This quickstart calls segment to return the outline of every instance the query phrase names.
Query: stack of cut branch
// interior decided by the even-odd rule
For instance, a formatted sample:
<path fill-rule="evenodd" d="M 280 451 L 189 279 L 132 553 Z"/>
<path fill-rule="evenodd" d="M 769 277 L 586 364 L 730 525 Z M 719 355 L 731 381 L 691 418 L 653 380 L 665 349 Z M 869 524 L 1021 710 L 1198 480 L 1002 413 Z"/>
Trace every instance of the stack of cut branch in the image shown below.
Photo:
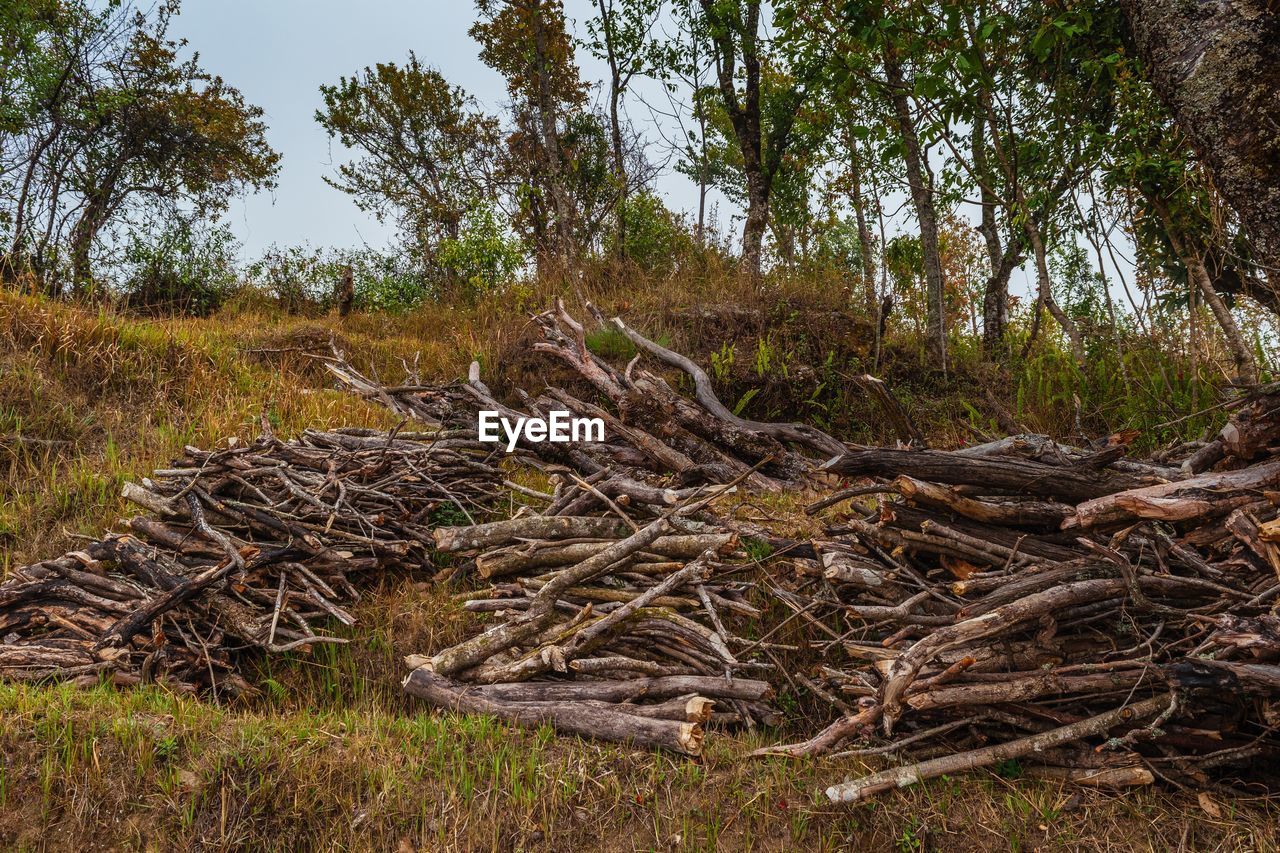
<path fill-rule="evenodd" d="M 475 526 L 438 528 L 433 535 L 440 552 L 466 554 L 477 575 L 491 583 L 458 596 L 467 610 L 492 614 L 499 621 L 483 633 L 429 657 L 412 657 L 405 690 L 441 707 L 483 711 L 520 722 L 545 721 L 565 731 L 659 747 L 696 756 L 701 750 L 704 723 L 711 719 L 750 724 L 775 720 L 769 682 L 743 676 L 765 667 L 738 659 L 733 650 L 751 645 L 726 626 L 757 621 L 761 613 L 746 599 L 754 584 L 743 574 L 736 533 L 695 517 L 705 505 L 731 488 L 708 487 L 683 493 L 645 485 L 617 475 L 558 481 L 557 492 L 543 513 Z"/>
<path fill-rule="evenodd" d="M 325 625 L 355 621 L 343 607 L 360 598 L 351 578 L 393 567 L 417 567 L 429 561 L 432 528 L 441 521 L 482 518 L 502 486 L 501 472 L 483 460 L 486 451 L 471 440 L 440 431 L 427 435 L 362 430 L 308 431 L 297 441 L 278 441 L 265 423 L 260 440 L 214 452 L 188 448 L 185 456 L 141 484 L 126 484 L 124 496 L 153 513 L 129 520 L 130 533 L 112 535 L 58 558 L 19 568 L 0 587 L 0 676 L 19 679 L 80 678 L 92 681 L 109 674 L 118 684 L 154 679 L 182 689 L 210 688 L 234 694 L 248 686 L 233 670 L 235 650 L 250 648 L 281 651 L 341 640 L 325 632 Z"/>
<path fill-rule="evenodd" d="M 1256 442 L 1237 442 L 1249 450 L 1219 452 L 1220 469 L 1191 476 L 1167 463 L 1124 459 L 1124 435 L 1086 451 L 1057 444 L 1041 436 L 1022 436 L 956 452 L 856 450 L 831 461 L 827 468 L 860 482 L 813 507 L 814 512 L 879 493 L 878 501 L 837 513 L 787 597 L 826 620 L 834 636 L 815 637 L 817 689 L 842 712 L 835 724 L 808 740 L 770 750 L 795 755 L 829 754 L 851 738 L 871 739 L 876 728 L 889 740 L 854 752 L 931 755 L 931 759 L 831 787 L 829 796 L 846 802 L 942 774 L 1019 758 L 1044 775 L 1102 784 L 1144 784 L 1161 777 L 1201 782 L 1210 768 L 1247 766 L 1280 751 L 1273 727 L 1280 716 L 1280 624 L 1271 611 L 1280 594 L 1276 490 L 1280 482 L 1280 459 Z M 1275 420 L 1274 388 L 1253 395 L 1222 435 L 1276 435 L 1256 418 Z"/>
<path fill-rule="evenodd" d="M 803 741 L 767 751 L 792 755 L 831 754 L 854 739 L 884 737 L 852 751 L 862 754 L 928 757 L 932 760 L 831 788 L 833 799 L 850 800 L 940 774 L 1022 757 L 1031 772 L 1088 784 L 1141 785 L 1160 777 L 1198 780 L 1212 768 L 1239 767 L 1277 752 L 1271 721 L 1280 718 L 1280 633 L 1270 609 L 1280 597 L 1280 529 L 1273 491 L 1280 482 L 1280 458 L 1269 447 L 1280 434 L 1280 388 L 1263 388 L 1233 404 L 1237 411 L 1216 440 L 1167 448 L 1146 461 L 1128 458 L 1129 432 L 1083 447 L 1066 446 L 1039 435 L 1015 436 L 956 451 L 839 447 L 826 436 L 797 425 L 747 422 L 723 410 L 697 365 L 614 321 L 642 352 L 693 377 L 695 403 L 634 362 L 620 371 L 586 350 L 584 329 L 561 306 L 537 318 L 546 340 L 537 347 L 568 364 L 597 391 L 603 406 L 553 388 L 522 403 L 533 414 L 557 407 L 607 418 L 609 443 L 557 452 L 533 444 L 523 449 L 561 480 L 544 515 L 515 521 L 524 531 L 494 540 L 483 527 L 441 533 L 440 548 L 470 553 L 477 576 L 499 582 L 467 596 L 468 608 L 500 613 L 501 623 L 452 649 L 417 661 L 406 687 L 438 704 L 466 708 L 502 684 L 587 683 L 619 675 L 590 672 L 593 657 L 625 662 L 635 676 L 653 677 L 656 666 L 729 664 L 712 643 L 693 655 L 625 633 L 602 653 L 580 648 L 609 616 L 649 593 L 674 615 L 697 614 L 704 598 L 682 578 L 693 550 L 663 553 L 654 543 L 675 535 L 672 507 L 694 499 L 689 484 L 735 482 L 752 489 L 814 487 L 814 467 L 854 482 L 814 503 L 813 512 L 829 511 L 826 534 L 809 543 L 784 543 L 792 574 L 754 577 L 754 599 L 737 589 L 742 603 L 772 594 L 793 614 L 814 655 L 812 670 L 787 678 L 839 713 L 835 724 Z M 886 386 L 876 396 L 904 441 L 923 443 Z M 701 628 L 715 630 L 738 667 L 751 667 L 760 647 L 737 648 L 712 611 Z M 502 407 L 474 372 L 468 384 L 449 389 L 456 402 Z M 702 513 L 696 515 L 716 532 L 749 534 L 777 543 L 769 530 Z M 518 703 L 542 701 L 536 694 L 501 693 L 511 719 L 532 719 Z M 440 389 L 411 392 L 438 405 Z"/>
<path fill-rule="evenodd" d="M 696 389 L 696 402 L 678 393 L 660 376 L 638 366 L 638 359 L 619 370 L 588 350 L 585 329 L 560 303 L 554 310 L 534 316 L 544 338 L 533 349 L 551 355 L 577 373 L 609 407 L 582 399 L 561 388 L 550 388 L 535 398 L 520 392 L 523 410 L 501 403 L 480 378 L 478 364 L 473 364 L 468 383 L 443 387 L 425 387 L 415 379 L 396 387 L 384 387 L 353 368 L 338 351 L 329 369 L 348 388 L 401 414 L 476 430 L 476 410 L 498 411 L 512 420 L 559 411 L 604 420 L 606 440 L 556 444 L 520 442 L 531 462 L 569 467 L 583 476 L 625 470 L 675 478 L 675 485 L 722 484 L 740 479 L 750 488 L 774 491 L 798 487 L 813 475 L 815 458 L 818 463 L 844 452 L 849 447 L 819 429 L 804 424 L 749 421 L 732 413 L 716 398 L 708 375 L 690 360 L 655 343 L 616 319 L 607 322 L 592 306 L 587 306 L 601 324 L 629 338 L 639 350 L 689 375 Z"/>
<path fill-rule="evenodd" d="M 355 392 L 432 426 L 433 433 L 309 432 L 293 443 L 271 437 L 214 453 L 197 451 L 126 493 L 154 515 L 130 521 L 131 532 L 17 571 L 0 589 L 0 676 L 162 679 L 179 685 L 237 687 L 232 651 L 240 648 L 283 649 L 330 641 L 322 623 L 350 621 L 343 607 L 357 595 L 352 579 L 382 567 L 422 565 L 433 551 L 450 556 L 462 606 L 488 619 L 487 630 L 428 656 L 412 656 L 404 689 L 434 705 L 698 755 L 709 719 L 750 725 L 774 720 L 769 700 L 778 679 L 831 707 L 835 722 L 801 741 L 766 750 L 789 755 L 857 754 L 909 758 L 909 763 L 830 788 L 833 800 L 850 801 L 942 774 L 1018 759 L 1027 772 L 1086 784 L 1134 786 L 1162 778 L 1199 783 L 1226 770 L 1259 781 L 1280 752 L 1280 551 L 1280 385 L 1242 396 L 1216 439 L 1168 447 L 1145 460 L 1129 459 L 1130 432 L 1082 448 L 1023 434 L 960 450 L 852 448 L 807 425 L 750 422 L 726 410 L 695 363 L 613 320 L 641 353 L 622 369 L 590 353 L 582 325 L 560 306 L 535 318 L 545 338 L 536 347 L 568 365 L 594 394 L 551 387 L 535 398 L 515 391 L 520 410 L 494 396 L 474 366 L 467 382 L 435 388 L 415 378 L 390 388 L 358 372 L 337 352 L 329 370 Z M 606 421 L 604 442 L 522 443 L 510 461 L 550 474 L 551 494 L 505 480 L 477 439 L 477 409 L 520 417 L 562 410 Z M 848 481 L 809 507 L 825 521 L 823 535 L 800 543 L 711 507 L 735 490 L 816 489 L 837 476 Z M 863 377 L 905 443 L 924 443 L 887 387 Z M 541 509 L 494 522 L 481 514 L 512 490 Z M 785 626 L 788 652 L 809 651 L 809 664 L 779 672 L 768 641 Z M 639 364 L 644 354 L 691 377 L 693 400 Z M 771 544 L 776 555 L 763 573 L 745 554 L 745 536 Z"/>

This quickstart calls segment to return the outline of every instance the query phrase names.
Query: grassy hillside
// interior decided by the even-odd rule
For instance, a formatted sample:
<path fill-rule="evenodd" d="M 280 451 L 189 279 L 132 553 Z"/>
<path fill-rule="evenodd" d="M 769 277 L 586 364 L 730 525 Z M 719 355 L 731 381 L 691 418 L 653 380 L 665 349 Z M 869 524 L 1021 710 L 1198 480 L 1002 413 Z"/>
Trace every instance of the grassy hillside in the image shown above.
<path fill-rule="evenodd" d="M 0 685 L 0 848 L 105 849 L 119 847 L 253 849 L 743 849 L 1071 849 L 1101 843 L 1120 849 L 1275 849 L 1274 809 L 1260 802 L 1143 791 L 1122 797 L 1023 777 L 1015 765 L 998 775 L 945 779 L 853 809 L 831 807 L 819 790 L 864 765 L 849 758 L 807 763 L 747 759 L 751 748 L 787 737 L 785 730 L 713 736 L 703 763 L 510 728 L 487 720 L 426 712 L 400 695 L 401 656 L 443 648 L 477 625 L 423 576 L 390 576 L 360 604 L 349 645 L 253 662 L 249 675 L 260 695 L 232 705 L 175 696 L 154 688 L 127 691 Z M 427 381 L 452 379 L 475 357 L 499 389 L 567 379 L 529 348 L 532 334 L 521 308 L 545 305 L 550 293 L 519 294 L 505 306 L 437 305 L 402 316 L 296 317 L 248 303 L 206 319 L 145 319 L 0 293 L 0 575 L 103 530 L 130 511 L 118 498 L 120 484 L 166 462 L 186 444 L 205 446 L 254 435 L 263 411 L 282 436 L 315 426 L 396 424 L 392 414 L 333 389 L 314 354 L 327 352 L 331 335 L 358 365 L 391 380 L 415 368 Z M 840 293 L 802 284 L 765 297 L 753 292 L 595 293 L 602 305 L 710 366 L 725 400 L 757 418 L 798 411 L 855 441 L 886 441 L 890 437 L 848 378 L 871 367 L 869 327 L 839 306 Z M 1053 348 L 1041 348 L 1014 375 L 996 376 L 963 357 L 945 380 L 922 368 L 913 340 L 889 340 L 884 371 L 935 444 L 959 444 L 1008 422 L 1060 435 L 1172 421 L 1213 398 L 1214 387 L 1171 361 L 1132 360 L 1127 381 L 1155 383 L 1157 374 L 1185 397 L 1163 393 L 1161 407 L 1114 392 L 1117 376 L 1078 376 Z M 1152 429 L 1147 442 L 1194 434 L 1212 419 L 1209 414 Z M 625 355 L 624 338 L 597 332 L 590 342 L 600 352 Z M 786 693 L 780 701 L 798 723 L 815 711 Z M 784 516 L 795 503 L 782 499 L 768 509 Z"/>

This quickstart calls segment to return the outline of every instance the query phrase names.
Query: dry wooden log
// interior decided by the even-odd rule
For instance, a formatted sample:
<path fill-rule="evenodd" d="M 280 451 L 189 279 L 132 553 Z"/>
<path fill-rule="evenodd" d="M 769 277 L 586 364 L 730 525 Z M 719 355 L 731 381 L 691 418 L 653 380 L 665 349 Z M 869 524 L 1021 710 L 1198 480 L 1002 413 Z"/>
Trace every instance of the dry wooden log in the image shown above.
<path fill-rule="evenodd" d="M 651 544 L 670 530 L 669 520 L 660 518 L 628 537 L 611 544 L 607 548 L 573 567 L 557 574 L 553 580 L 541 588 L 525 613 L 517 620 L 499 625 L 480 635 L 441 652 L 432 657 L 427 665 L 434 672 L 447 676 L 480 664 L 493 655 L 510 648 L 549 627 L 554 613 L 554 604 L 564 590 L 591 578 Z"/>
<path fill-rule="evenodd" d="M 1074 514 L 1062 522 L 1062 528 L 1087 528 L 1141 519 L 1168 521 L 1202 520 L 1226 513 L 1244 503 L 1256 500 L 1260 492 L 1280 485 L 1280 461 L 1272 461 L 1236 471 L 1207 473 L 1177 482 L 1109 493 L 1081 503 Z"/>
<path fill-rule="evenodd" d="M 893 479 L 892 487 L 906 499 L 928 506 L 943 508 L 969 519 L 988 524 L 1040 528 L 1056 528 L 1075 511 L 1072 506 L 1049 501 L 1032 501 L 1002 502 L 984 501 L 964 496 L 952 489 L 904 475 Z"/>
<path fill-rule="evenodd" d="M 1103 449 L 1101 457 L 1098 452 L 1091 453 L 1081 448 L 1054 441 L 1047 436 L 1038 434 L 1021 433 L 989 442 L 960 449 L 954 452 L 964 455 L 981 456 L 1012 456 L 1047 462 L 1051 464 L 1073 464 L 1097 467 L 1101 463 L 1114 470 L 1150 478 L 1155 482 L 1182 479 L 1183 473 L 1179 469 L 1156 463 L 1123 458 L 1124 445 L 1116 445 Z"/>
<path fill-rule="evenodd" d="M 853 379 L 859 387 L 872 398 L 893 427 L 900 441 L 906 444 L 922 448 L 928 447 L 925 437 L 916 426 L 905 409 L 889 387 L 884 381 L 869 374 L 864 374 Z"/>
<path fill-rule="evenodd" d="M 1234 413 L 1220 432 L 1218 438 L 1224 453 L 1244 461 L 1253 460 L 1268 447 L 1280 440 L 1280 386 L 1273 384 L 1254 390 L 1240 409 Z"/>
<path fill-rule="evenodd" d="M 790 423 L 772 423 L 746 420 L 735 415 L 723 405 L 715 394 L 709 375 L 691 360 L 652 341 L 630 328 L 619 318 L 613 318 L 612 324 L 640 348 L 667 364 L 685 371 L 694 380 L 696 397 L 705 409 L 720 420 L 748 432 L 758 433 L 805 446 L 826 456 L 841 454 L 847 449 L 846 445 L 820 430 L 806 424 Z"/>
<path fill-rule="evenodd" d="M 1166 695 L 1149 698 L 1064 726 L 1023 738 L 975 750 L 948 755 L 903 767 L 893 768 L 829 787 L 825 792 L 832 802 L 850 803 L 859 801 L 894 788 L 901 788 L 944 775 L 951 775 L 989 766 L 1083 739 L 1104 734 L 1117 726 L 1128 725 L 1158 714 L 1168 708 L 1172 700 Z"/>
<path fill-rule="evenodd" d="M 892 477 L 906 475 L 916 479 L 951 485 L 970 485 L 1056 499 L 1073 503 L 1144 485 L 1131 475 L 1050 465 L 1026 460 L 995 457 L 973 457 L 941 451 L 915 450 L 869 449 L 850 451 L 825 463 L 823 469 L 846 476 L 869 475 Z"/>
<path fill-rule="evenodd" d="M 617 518 L 553 516 L 534 515 L 466 527 L 440 527 L 432 532 L 436 549 L 443 552 L 471 550 L 506 544 L 515 540 L 586 539 L 610 540 L 624 534 L 629 528 Z"/>
<path fill-rule="evenodd" d="M 613 703 L 666 700 L 691 694 L 719 700 L 765 701 L 773 697 L 773 688 L 767 681 L 749 679 L 700 676 L 660 676 L 612 680 L 543 681 L 476 685 L 470 688 L 476 695 L 498 700 L 517 702 L 543 701 L 552 702 L 569 702 L 591 700 Z"/>
<path fill-rule="evenodd" d="M 539 542 L 532 545 L 520 545 L 486 551 L 476 558 L 477 574 L 486 578 L 500 577 L 533 570 L 574 564 L 595 555 L 609 546 L 609 541 L 581 542 L 563 545 L 552 542 Z M 736 536 L 731 533 L 711 534 L 683 534 L 663 536 L 650 543 L 637 557 L 689 559 L 711 548 L 723 553 L 736 545 Z"/>
<path fill-rule="evenodd" d="M 599 739 L 668 750 L 692 756 L 701 755 L 704 733 L 700 722 L 666 720 L 646 717 L 594 703 L 567 701 L 538 701 L 530 702 L 508 701 L 485 697 L 477 692 L 478 688 L 461 685 L 420 667 L 410 673 L 402 685 L 405 691 L 435 707 L 451 711 L 488 715 L 527 726 L 551 725 L 559 731 Z"/>
<path fill-rule="evenodd" d="M 914 712 L 958 706 L 974 706 L 1024 702 L 1045 696 L 1101 693 L 1116 690 L 1127 690 L 1158 678 L 1160 673 L 1138 670 L 1076 675 L 1063 675 L 1051 671 L 1003 680 L 960 684 L 941 687 L 931 685 L 917 694 L 908 696 L 906 703 Z"/>
<path fill-rule="evenodd" d="M 1024 773 L 1030 777 L 1055 781 L 1067 782 L 1076 785 L 1113 790 L 1147 786 L 1154 783 L 1156 777 L 1148 768 L 1135 764 L 1112 767 L 1067 767 L 1035 764 L 1022 767 Z"/>

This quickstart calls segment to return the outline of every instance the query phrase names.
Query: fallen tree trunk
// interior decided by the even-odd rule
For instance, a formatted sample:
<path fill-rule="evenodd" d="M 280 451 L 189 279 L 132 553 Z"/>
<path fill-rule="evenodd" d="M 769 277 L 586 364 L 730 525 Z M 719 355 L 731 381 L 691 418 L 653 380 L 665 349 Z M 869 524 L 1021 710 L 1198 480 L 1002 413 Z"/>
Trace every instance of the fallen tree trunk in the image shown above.
<path fill-rule="evenodd" d="M 644 717 L 591 702 L 576 701 L 543 701 L 525 702 L 494 699 L 478 694 L 476 688 L 458 684 L 423 668 L 412 670 L 402 685 L 406 692 L 440 709 L 473 714 L 483 714 L 527 726 L 549 724 L 559 731 L 592 738 L 668 750 L 691 756 L 701 755 L 704 733 L 700 722 L 677 721 Z"/>
<path fill-rule="evenodd" d="M 948 755 L 903 767 L 893 768 L 829 787 L 825 793 L 832 802 L 853 803 L 895 788 L 901 788 L 941 776 L 961 773 L 1007 761 L 1089 737 L 1101 735 L 1122 724 L 1130 724 L 1158 714 L 1167 708 L 1172 700 L 1167 696 L 1158 696 L 1118 708 L 1084 720 L 1027 737 L 975 750 Z"/>
<path fill-rule="evenodd" d="M 846 476 L 871 475 L 890 477 L 906 475 L 916 479 L 955 485 L 968 485 L 1056 499 L 1074 503 L 1145 485 L 1132 476 L 1093 470 L 1055 466 L 1026 460 L 997 457 L 972 457 L 942 451 L 916 450 L 869 449 L 848 452 L 825 463 L 823 469 Z"/>
<path fill-rule="evenodd" d="M 1073 515 L 1063 521 L 1062 528 L 1088 528 L 1108 524 L 1122 523 L 1140 518 L 1174 522 L 1223 515 L 1242 503 L 1258 499 L 1262 490 L 1280 485 L 1280 461 L 1274 461 L 1235 471 L 1209 473 L 1176 482 L 1117 492 L 1098 497 L 1080 504 Z"/>

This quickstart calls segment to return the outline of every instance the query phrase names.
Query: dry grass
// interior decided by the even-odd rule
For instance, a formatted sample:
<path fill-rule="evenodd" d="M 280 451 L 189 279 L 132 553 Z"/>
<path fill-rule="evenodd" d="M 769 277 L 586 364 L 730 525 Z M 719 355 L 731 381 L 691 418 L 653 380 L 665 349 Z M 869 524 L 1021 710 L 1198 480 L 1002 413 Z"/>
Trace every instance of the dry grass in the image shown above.
<path fill-rule="evenodd" d="M 1145 791 L 1122 797 L 989 774 L 937 781 L 852 809 L 831 807 L 820 788 L 860 768 L 847 760 L 799 764 L 746 758 L 747 751 L 795 733 L 716 734 L 701 764 L 511 728 L 486 719 L 426 713 L 398 691 L 402 655 L 443 647 L 479 625 L 421 577 L 393 577 L 368 593 L 347 646 L 258 661 L 250 674 L 261 695 L 233 706 L 178 697 L 153 688 L 129 691 L 0 685 L 0 847 L 17 849 L 214 848 L 225 849 L 935 849 L 1275 849 L 1275 813 L 1264 804 L 1219 798 L 1220 818 L 1202 811 L 1194 796 Z M 332 389 L 311 353 L 325 352 L 332 334 L 361 367 L 397 381 L 414 361 L 425 379 L 453 379 L 478 357 L 497 386 L 529 388 L 567 377 L 527 350 L 532 333 L 520 310 L 545 305 L 551 292 L 515 293 L 506 304 L 434 306 L 405 316 L 293 317 L 258 306 L 203 319 L 144 320 L 0 293 L 0 570 L 64 550 L 76 535 L 97 534 L 130 510 L 117 498 L 121 483 L 166 463 L 185 444 L 207 446 L 256 434 L 263 410 L 281 435 L 340 424 L 393 426 L 389 413 Z M 864 364 L 867 336 L 838 288 L 812 283 L 764 293 L 709 274 L 640 293 L 603 281 L 585 283 L 593 300 L 710 365 L 716 352 L 723 394 L 732 406 L 750 386 L 764 389 L 746 403 L 750 416 L 801 412 L 858 440 L 884 440 L 879 423 L 843 378 Z M 959 443 L 982 418 L 964 407 L 991 378 L 975 373 L 942 386 L 921 370 L 910 344 L 889 362 L 901 394 L 939 445 Z M 817 523 L 798 512 L 806 495 L 747 498 L 727 510 L 803 536 Z M 1030 407 L 1020 411 L 1031 427 L 1063 427 L 1062 409 Z M 746 324 L 685 311 L 695 304 L 749 309 Z M 784 690 L 780 700 L 798 722 L 813 726 L 819 712 Z M 13 434 L 54 443 L 14 445 Z M 622 345 L 606 336 L 592 340 L 601 349 Z"/>
<path fill-rule="evenodd" d="M 1274 813 L 1263 805 L 1217 798 L 1220 816 L 1206 815 L 1193 796 L 1142 791 L 1121 796 L 993 775 L 941 779 L 855 808 L 832 807 L 820 793 L 822 786 L 862 768 L 850 759 L 800 764 L 746 758 L 744 753 L 774 737 L 717 735 L 700 763 L 505 726 L 490 719 L 372 707 L 230 709 L 145 688 L 127 692 L 0 686 L 0 846 L 12 849 L 147 849 L 562 850 L 839 850 L 1275 850 Z"/>

